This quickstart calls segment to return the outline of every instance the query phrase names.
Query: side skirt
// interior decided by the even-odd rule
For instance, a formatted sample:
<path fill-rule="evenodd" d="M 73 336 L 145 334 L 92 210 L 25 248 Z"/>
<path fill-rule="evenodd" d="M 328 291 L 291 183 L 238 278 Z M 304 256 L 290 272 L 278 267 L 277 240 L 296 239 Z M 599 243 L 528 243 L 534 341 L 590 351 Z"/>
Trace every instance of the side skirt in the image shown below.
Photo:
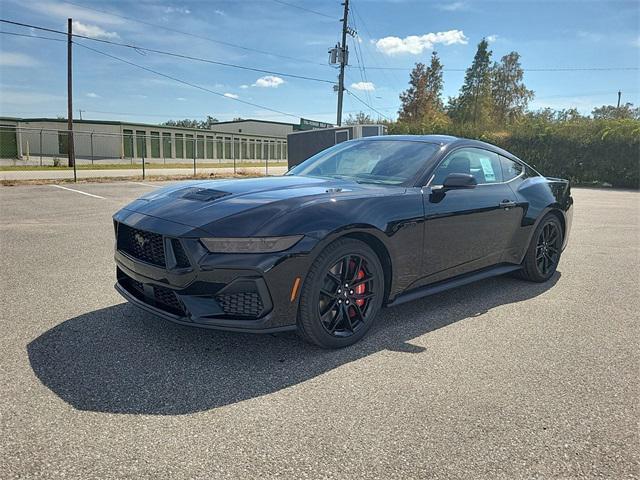
<path fill-rule="evenodd" d="M 486 269 L 452 278 L 453 279 L 446 280 L 411 290 L 398 296 L 391 302 L 386 305 L 389 307 L 396 306 L 416 299 L 435 294 L 461 286 L 492 277 L 501 275 L 522 269 L 522 265 L 501 265 Z"/>

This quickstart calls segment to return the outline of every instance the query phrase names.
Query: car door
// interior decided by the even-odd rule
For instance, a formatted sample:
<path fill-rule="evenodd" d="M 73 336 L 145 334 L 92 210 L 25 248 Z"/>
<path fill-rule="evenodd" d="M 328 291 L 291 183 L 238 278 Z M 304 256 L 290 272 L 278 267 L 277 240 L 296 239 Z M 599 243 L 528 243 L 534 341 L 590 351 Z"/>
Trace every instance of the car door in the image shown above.
<path fill-rule="evenodd" d="M 515 193 L 503 180 L 500 158 L 496 153 L 478 148 L 465 147 L 454 150 L 445 157 L 436 169 L 427 188 L 423 189 L 425 217 L 423 284 L 434 282 L 494 265 L 500 262 L 508 242 L 519 227 L 523 210 L 517 206 Z M 472 188 L 448 189 L 441 188 L 445 178 L 452 173 L 472 174 L 478 184 Z"/>

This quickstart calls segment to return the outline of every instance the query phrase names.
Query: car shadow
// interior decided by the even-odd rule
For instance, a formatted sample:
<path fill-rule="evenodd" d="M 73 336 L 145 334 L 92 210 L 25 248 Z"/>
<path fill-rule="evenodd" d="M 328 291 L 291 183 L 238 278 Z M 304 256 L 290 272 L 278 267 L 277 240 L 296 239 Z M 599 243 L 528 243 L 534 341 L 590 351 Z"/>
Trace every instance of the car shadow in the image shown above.
<path fill-rule="evenodd" d="M 382 311 L 376 326 L 364 340 L 353 346 L 339 350 L 328 351 L 303 343 L 293 332 L 269 335 L 259 335 L 219 332 L 175 325 L 156 318 L 127 303 L 117 305 L 87 313 L 63 322 L 32 341 L 27 347 L 29 359 L 34 372 L 44 385 L 76 409 L 89 411 L 134 414 L 177 415 L 203 411 L 268 394 L 303 382 L 345 364 L 382 350 L 390 350 L 418 354 L 425 348 L 407 343 L 412 339 L 464 319 L 478 316 L 497 306 L 536 297 L 552 287 L 561 278 L 559 271 L 545 284 L 530 283 L 508 277 L 500 277 L 446 292 Z"/>

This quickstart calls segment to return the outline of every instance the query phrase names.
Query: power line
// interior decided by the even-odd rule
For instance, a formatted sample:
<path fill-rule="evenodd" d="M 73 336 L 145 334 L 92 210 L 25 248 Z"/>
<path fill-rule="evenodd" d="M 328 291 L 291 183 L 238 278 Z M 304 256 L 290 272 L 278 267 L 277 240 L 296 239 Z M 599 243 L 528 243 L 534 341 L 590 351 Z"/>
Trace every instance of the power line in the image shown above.
<path fill-rule="evenodd" d="M 118 14 L 104 10 L 90 7 L 69 1 L 65 2 L 80 8 L 105 14 L 146 25 L 172 32 L 192 37 L 246 51 L 249 51 L 275 57 L 317 65 L 326 66 L 326 64 L 304 59 L 262 50 L 212 38 L 188 32 L 183 31 L 162 25 L 152 23 Z"/>
<path fill-rule="evenodd" d="M 278 110 L 251 102 L 246 101 L 238 98 L 233 98 L 228 96 L 223 93 L 215 91 L 161 72 L 152 69 L 121 58 L 79 43 L 74 42 L 76 45 L 102 55 L 122 62 L 149 72 L 169 79 L 218 96 L 241 103 L 263 109 L 283 115 L 295 118 L 300 118 L 300 116 Z"/>
<path fill-rule="evenodd" d="M 544 68 L 524 68 L 524 72 L 554 72 L 577 71 L 635 71 L 640 70 L 640 67 L 548 67 Z M 381 70 L 404 71 L 409 71 L 414 67 L 388 67 L 370 66 L 368 70 Z M 465 72 L 467 68 L 444 68 L 443 72 Z"/>
<path fill-rule="evenodd" d="M 78 34 L 71 34 L 74 37 L 106 44 L 128 48 L 138 51 L 143 51 L 168 56 L 228 67 L 286 77 L 331 84 L 335 84 L 335 81 L 306 76 L 274 71 L 239 65 L 177 53 L 164 51 L 145 47 L 102 39 L 94 38 Z M 32 28 L 49 32 L 66 35 L 67 33 L 61 31 L 23 23 L 0 19 L 0 22 L 25 27 Z"/>
<path fill-rule="evenodd" d="M 391 120 L 391 119 L 370 105 L 360 98 L 355 94 L 349 90 L 345 88 L 345 90 L 348 94 L 352 96 L 358 101 L 381 116 L 387 120 Z"/>
<path fill-rule="evenodd" d="M 273 2 L 294 8 L 301 10 L 321 16 L 327 18 L 334 20 L 336 20 L 336 18 L 327 14 L 301 6 L 285 2 L 286 1 L 276 0 L 272 0 Z"/>
<path fill-rule="evenodd" d="M 370 40 L 374 38 L 369 29 L 366 22 L 359 12 L 359 8 L 352 4 L 353 13 L 359 20 L 367 35 Z M 373 53 L 377 54 L 381 58 L 384 65 L 389 66 L 386 57 L 376 50 L 371 48 L 370 47 L 369 42 L 365 42 L 365 48 L 369 53 L 370 56 L 373 57 Z M 404 80 L 399 80 L 398 76 L 392 72 L 390 75 L 394 78 L 391 78 L 387 73 L 384 69 L 382 72 L 387 80 L 394 80 L 404 84 Z"/>
<path fill-rule="evenodd" d="M 355 36 L 352 36 L 351 39 L 356 56 L 356 61 L 357 61 L 360 74 L 361 81 L 364 83 L 369 83 L 367 77 L 366 73 L 366 69 L 363 56 L 362 51 L 359 47 L 359 41 L 357 37 L 357 32 L 358 28 L 355 16 L 352 16 L 353 25 L 356 32 Z M 365 90 L 365 96 L 369 104 L 373 104 L 371 97 L 368 90 Z"/>
<path fill-rule="evenodd" d="M 54 41 L 62 42 L 66 40 L 62 39 L 56 38 L 27 34 L 24 34 L 20 33 L 4 31 L 0 31 L 0 35 L 1 34 L 16 36 L 23 37 L 40 39 Z"/>
<path fill-rule="evenodd" d="M 150 113 L 128 112 L 102 111 L 82 108 L 83 113 L 94 113 L 124 116 L 158 117 L 161 118 L 192 118 L 197 119 L 206 118 L 210 116 L 214 117 L 227 115 L 229 114 L 223 112 L 217 113 L 212 113 L 200 115 L 188 114 L 164 113 Z M 320 112 L 305 112 L 303 116 L 307 117 L 317 115 L 332 115 L 336 113 L 333 111 L 324 111 Z M 378 108 L 381 110 L 396 110 L 397 106 L 390 107 Z M 270 114 L 252 114 L 252 117 L 266 117 Z M 357 113 L 361 110 L 348 110 L 344 113 Z M 19 112 L 22 114 L 25 112 Z"/>
<path fill-rule="evenodd" d="M 355 46 L 356 40 L 352 38 L 352 41 L 356 57 L 356 59 L 360 76 L 361 82 L 364 83 L 366 82 L 364 73 L 363 68 L 363 64 L 360 59 L 360 55 L 356 45 Z M 369 92 L 365 90 L 365 95 L 370 104 L 371 103 L 372 103 L 369 95 L 368 94 Z"/>
<path fill-rule="evenodd" d="M 571 94 L 567 95 L 563 94 L 558 94 L 550 95 L 539 97 L 535 97 L 531 100 L 533 101 L 557 98 L 571 98 L 592 97 L 590 96 L 599 97 L 610 95 L 615 96 L 617 93 L 617 91 L 600 91 L 598 92 L 594 92 L 575 94 Z M 630 94 L 634 94 L 638 93 L 638 90 L 626 90 L 625 93 Z"/>

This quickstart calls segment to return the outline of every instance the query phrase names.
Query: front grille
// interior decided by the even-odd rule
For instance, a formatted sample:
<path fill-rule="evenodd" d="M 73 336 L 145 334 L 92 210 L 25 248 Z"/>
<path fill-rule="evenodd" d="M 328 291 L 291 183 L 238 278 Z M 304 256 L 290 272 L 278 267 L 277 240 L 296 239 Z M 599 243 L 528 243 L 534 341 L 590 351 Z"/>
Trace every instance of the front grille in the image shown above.
<path fill-rule="evenodd" d="M 181 316 L 185 316 L 185 309 L 173 290 L 159 286 L 155 286 L 153 287 L 156 305 L 158 307 Z"/>
<path fill-rule="evenodd" d="M 218 302 L 226 314 L 232 316 L 236 316 L 256 318 L 263 312 L 263 303 L 260 294 L 256 292 L 238 292 L 240 293 L 226 294 L 220 294 L 215 297 Z"/>
<path fill-rule="evenodd" d="M 146 231 L 136 229 L 122 223 L 118 224 L 118 233 L 117 248 L 122 251 L 136 258 L 154 265 L 162 267 L 166 267 L 164 248 L 164 243 L 162 235 Z"/>
<path fill-rule="evenodd" d="M 182 303 L 172 289 L 154 285 L 151 291 L 147 285 L 146 293 L 144 284 L 128 276 L 118 268 L 117 271 L 117 277 L 119 284 L 123 287 L 130 293 L 140 300 L 144 302 L 171 313 L 181 316 L 186 316 L 186 311 Z"/>

